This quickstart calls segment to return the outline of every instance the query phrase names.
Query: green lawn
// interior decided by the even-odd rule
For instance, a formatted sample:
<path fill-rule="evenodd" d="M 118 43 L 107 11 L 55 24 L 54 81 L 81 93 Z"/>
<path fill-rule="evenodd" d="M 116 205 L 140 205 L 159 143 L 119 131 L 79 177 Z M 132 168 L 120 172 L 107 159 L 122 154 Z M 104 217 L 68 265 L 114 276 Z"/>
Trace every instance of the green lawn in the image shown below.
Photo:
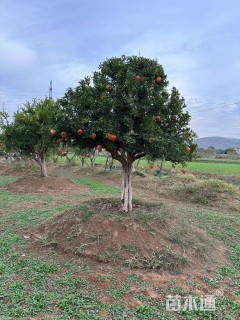
<path fill-rule="evenodd" d="M 88 177 L 83 177 L 79 178 L 72 178 L 72 179 L 75 183 L 89 187 L 91 191 L 95 194 L 118 194 L 120 195 L 121 190 L 120 188 L 105 184 L 96 179 Z"/>
<path fill-rule="evenodd" d="M 208 163 L 194 162 L 190 162 L 188 163 L 187 164 L 187 168 L 188 172 L 197 173 L 206 173 L 210 174 L 227 175 L 240 175 L 240 164 L 217 163 Z M 166 168 L 171 168 L 170 163 L 166 163 Z M 181 168 L 180 164 L 179 166 L 178 165 L 179 169 Z"/>
<path fill-rule="evenodd" d="M 13 177 L 5 176 L 1 176 L 0 181 L 0 187 L 4 187 L 8 185 L 8 184 L 17 180 L 17 178 Z"/>

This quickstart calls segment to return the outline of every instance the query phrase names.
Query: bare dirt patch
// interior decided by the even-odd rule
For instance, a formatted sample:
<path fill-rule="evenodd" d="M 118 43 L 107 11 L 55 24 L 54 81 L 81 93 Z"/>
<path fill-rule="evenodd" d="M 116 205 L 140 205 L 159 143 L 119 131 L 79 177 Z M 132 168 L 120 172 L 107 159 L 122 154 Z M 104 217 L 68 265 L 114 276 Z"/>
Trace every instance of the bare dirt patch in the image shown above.
<path fill-rule="evenodd" d="M 23 162 L 10 162 L 3 163 L 5 162 L 0 163 L 0 174 L 3 175 L 20 176 L 28 174 L 34 174 L 38 172 L 39 172 L 39 168 L 32 162 L 34 161 L 30 161 L 25 163 Z"/>
<path fill-rule="evenodd" d="M 11 169 L 10 164 L 6 163 L 0 163 L 0 174 L 3 175 L 8 175 L 10 173 Z"/>
<path fill-rule="evenodd" d="M 88 188 L 83 186 L 78 185 L 66 178 L 60 177 L 48 177 L 44 178 L 36 176 L 24 176 L 7 186 L 6 190 L 22 193 L 33 193 L 56 194 L 61 194 L 81 192 L 88 192 Z"/>

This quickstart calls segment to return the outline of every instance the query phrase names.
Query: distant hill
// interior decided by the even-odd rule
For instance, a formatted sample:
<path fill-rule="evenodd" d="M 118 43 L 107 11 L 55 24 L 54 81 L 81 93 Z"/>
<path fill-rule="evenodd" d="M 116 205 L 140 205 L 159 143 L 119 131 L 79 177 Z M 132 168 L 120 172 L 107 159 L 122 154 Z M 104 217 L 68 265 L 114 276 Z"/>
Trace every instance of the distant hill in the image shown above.
<path fill-rule="evenodd" d="M 203 137 L 205 138 L 200 138 L 194 139 L 194 143 L 196 143 L 197 144 L 199 148 L 208 148 L 209 146 L 213 146 L 218 149 L 226 149 L 232 147 L 239 147 L 240 149 L 240 139 L 229 138 L 221 137 Z"/>

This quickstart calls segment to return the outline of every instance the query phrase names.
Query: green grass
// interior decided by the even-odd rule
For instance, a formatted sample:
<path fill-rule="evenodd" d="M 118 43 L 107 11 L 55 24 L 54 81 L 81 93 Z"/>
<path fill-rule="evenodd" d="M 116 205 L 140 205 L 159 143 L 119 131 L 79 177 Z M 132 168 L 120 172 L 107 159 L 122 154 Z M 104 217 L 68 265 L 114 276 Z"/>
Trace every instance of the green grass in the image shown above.
<path fill-rule="evenodd" d="M 240 157 L 236 158 L 238 159 L 224 158 L 199 158 L 194 161 L 198 162 L 213 163 L 234 163 L 232 164 L 239 163 L 240 165 Z"/>
<path fill-rule="evenodd" d="M 193 162 L 189 162 L 187 165 L 188 172 L 199 173 L 217 174 L 220 175 L 240 175 L 240 164 L 219 163 L 209 163 Z"/>
<path fill-rule="evenodd" d="M 204 173 L 208 174 L 225 175 L 240 175 L 240 164 L 225 163 L 221 163 L 215 162 L 217 163 L 196 162 L 192 161 L 194 162 L 188 162 L 186 167 L 189 173 Z M 165 162 L 164 165 L 164 169 L 172 170 L 171 163 L 169 162 Z M 147 166 L 147 161 L 145 160 L 141 160 L 139 164 L 139 166 Z M 181 164 L 177 165 L 177 170 L 181 172 L 182 166 Z M 157 161 L 156 164 L 158 163 Z"/>
<path fill-rule="evenodd" d="M 11 183 L 16 181 L 17 179 L 18 178 L 7 176 L 0 176 L 0 188 L 3 187 L 4 187 Z"/>
<path fill-rule="evenodd" d="M 52 300 L 54 285 L 51 289 L 52 278 L 61 268 L 57 262 L 46 263 L 37 258 L 32 258 L 26 249 L 26 241 L 20 231 L 23 228 L 38 224 L 42 221 L 59 213 L 69 205 L 64 206 L 38 208 L 31 208 L 19 211 L 15 211 L 8 215 L 4 215 L 1 220 L 0 249 L 0 279 L 1 283 L 0 292 L 0 313 L 1 319 L 27 319 L 38 312 L 46 311 L 49 304 Z M 21 248 L 22 253 L 19 252 L 19 248 Z M 24 201 L 28 201 L 27 196 Z M 21 255 L 25 252 L 24 256 Z"/>
<path fill-rule="evenodd" d="M 84 177 L 80 178 L 72 178 L 72 180 L 76 183 L 87 187 L 95 194 L 120 194 L 121 190 L 120 188 L 112 186 L 113 185 L 108 185 L 105 183 L 103 183 L 96 179 L 87 177 Z"/>
<path fill-rule="evenodd" d="M 192 211 L 192 215 L 198 219 L 200 227 L 206 229 L 208 233 L 217 238 L 224 241 L 229 247 L 233 248 L 240 245 L 240 237 L 239 239 L 240 231 L 240 217 L 239 213 L 227 213 L 211 211 L 212 212 L 204 211 Z"/>
<path fill-rule="evenodd" d="M 151 287 L 151 284 L 144 281 L 134 273 L 123 267 L 104 271 L 104 265 L 96 266 L 90 266 L 80 261 L 70 262 L 62 262 L 52 250 L 35 256 L 29 252 L 29 241 L 23 236 L 28 232 L 25 228 L 34 227 L 63 212 L 66 208 L 70 208 L 73 204 L 57 205 L 52 200 L 52 196 L 21 194 L 0 190 L 0 208 L 11 204 L 27 204 L 31 201 L 44 201 L 48 203 L 38 207 L 34 205 L 29 208 L 19 209 L 13 208 L 10 213 L 0 216 L 0 320 L 28 320 L 40 316 L 44 319 L 65 320 L 121 320 L 125 319 L 146 320 L 175 320 L 179 319 L 194 320 L 205 320 L 218 319 L 233 320 L 238 319 L 240 307 L 238 303 L 224 296 L 216 299 L 216 312 L 209 312 L 189 311 L 177 313 L 167 312 L 165 308 L 165 295 L 174 294 L 188 295 L 192 292 L 186 292 L 184 288 L 171 282 L 167 288 L 160 286 L 152 289 L 162 294 L 162 299 L 152 299 L 145 293 L 145 289 Z M 227 290 L 239 296 L 240 248 L 239 236 L 240 232 L 240 218 L 239 214 L 210 211 L 198 211 L 189 209 L 189 215 L 198 221 L 199 226 L 217 239 L 222 240 L 227 244 L 231 253 L 231 264 L 227 266 L 220 266 L 215 275 L 210 277 L 206 271 L 205 281 L 213 291 L 217 288 L 221 289 L 221 280 L 228 279 Z M 78 183 L 88 186 L 94 192 L 101 195 L 121 192 L 118 188 L 114 188 L 89 178 L 81 178 Z M 97 289 L 97 282 L 102 283 L 106 279 L 110 280 L 106 290 L 107 294 L 114 300 L 110 303 L 102 301 L 103 294 Z M 134 286 L 139 289 L 130 293 L 142 304 L 131 309 L 123 303 L 129 300 L 130 295 L 129 290 Z M 97 274 L 98 272 L 106 275 L 97 277 L 96 286 L 88 278 Z M 4 185 L 12 181 L 11 177 L 7 180 L 1 177 L 0 184 Z M 125 270 L 128 274 L 125 279 L 121 278 Z M 99 315 L 99 311 L 108 313 L 104 316 Z M 195 287 L 201 286 L 196 281 Z M 140 220 L 146 217 L 139 217 Z"/>
<path fill-rule="evenodd" d="M 232 161 L 221 161 L 217 159 L 213 162 L 210 158 L 209 162 L 199 160 L 187 163 L 187 169 L 189 173 L 204 173 L 208 174 L 227 175 L 240 175 L 240 163 Z M 106 161 L 106 156 L 97 156 L 95 163 L 97 165 L 104 165 Z M 139 161 L 138 166 L 140 168 L 142 167 L 143 169 L 148 168 L 149 164 L 147 160 L 143 159 Z M 172 167 L 170 162 L 164 162 L 164 169 L 172 170 Z M 59 162 L 63 164 L 68 162 L 65 158 L 59 158 Z M 119 169 L 122 165 L 117 161 L 114 162 Z M 160 165 L 160 161 L 155 161 L 156 168 Z M 78 165 L 80 165 L 80 160 L 76 158 L 75 160 Z M 181 171 L 182 167 L 180 164 L 177 167 L 178 170 Z M 90 160 L 86 160 L 87 164 L 90 165 Z M 137 166 L 137 160 L 134 165 Z"/>
<path fill-rule="evenodd" d="M 187 164 L 187 168 L 188 172 L 197 173 L 205 173 L 209 174 L 226 175 L 240 175 L 240 163 L 226 163 L 226 161 L 223 161 L 201 162 L 201 160 L 197 160 L 199 161 L 188 162 Z M 96 164 L 104 164 L 106 160 L 105 156 L 101 156 L 96 159 Z M 144 167 L 142 168 L 148 167 L 148 161 L 143 159 L 139 163 L 139 167 Z M 169 162 L 165 162 L 164 164 L 164 168 L 170 170 L 172 169 L 171 163 Z M 176 168 L 180 171 L 183 167 L 179 164 Z M 121 166 L 119 162 L 117 161 L 116 160 L 116 164 L 119 168 Z M 156 161 L 156 166 L 161 164 L 159 161 Z M 135 162 L 136 166 L 137 162 Z"/>
<path fill-rule="evenodd" d="M 15 206 L 16 207 L 25 203 L 33 202 L 35 206 L 37 204 L 42 204 L 47 202 L 51 200 L 53 198 L 49 195 L 43 195 L 29 194 L 21 193 L 23 194 L 2 190 L 0 190 L 0 211 L 6 211 L 10 208 Z"/>
<path fill-rule="evenodd" d="M 228 292 L 233 293 L 240 298 L 240 240 L 239 236 L 240 232 L 240 216 L 237 212 L 236 214 L 232 213 L 212 212 L 203 211 L 201 212 L 193 211 L 192 213 L 194 217 L 198 219 L 200 227 L 204 229 L 210 234 L 217 239 L 223 241 L 228 247 L 230 252 L 230 256 L 232 263 L 227 266 L 220 266 L 215 276 L 211 277 L 205 276 L 205 282 L 221 289 L 221 283 L 220 281 L 230 277 L 229 284 L 227 290 Z M 230 307 L 236 315 L 240 316 L 240 304 L 233 301 L 228 301 L 224 296 L 218 301 L 226 306 Z M 235 317 L 231 318 L 226 319 L 235 319 Z"/>
<path fill-rule="evenodd" d="M 176 189 L 176 193 L 180 195 L 184 193 L 190 197 L 192 201 L 203 205 L 217 200 L 219 194 L 227 196 L 231 195 L 233 199 L 238 199 L 240 196 L 240 191 L 238 187 L 231 183 L 226 182 L 218 179 L 208 179 L 202 180 L 190 181 L 184 185 L 178 186 Z M 237 205 L 234 205 L 234 201 L 230 202 L 227 207 L 233 209 L 232 205 L 237 209 Z"/>

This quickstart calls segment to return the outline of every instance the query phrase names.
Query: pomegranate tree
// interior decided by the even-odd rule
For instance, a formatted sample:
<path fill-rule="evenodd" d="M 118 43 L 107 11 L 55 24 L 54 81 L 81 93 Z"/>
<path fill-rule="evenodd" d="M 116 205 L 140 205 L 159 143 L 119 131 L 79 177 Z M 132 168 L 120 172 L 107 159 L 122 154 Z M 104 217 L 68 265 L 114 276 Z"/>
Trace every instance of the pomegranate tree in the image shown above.
<path fill-rule="evenodd" d="M 45 99 L 43 100 L 34 100 L 31 102 L 26 102 L 20 110 L 14 113 L 13 119 L 12 123 L 7 123 L 3 128 L 2 138 L 3 138 L 5 144 L 6 150 L 17 152 L 24 156 L 35 160 L 40 167 L 40 174 L 43 178 L 47 176 L 46 157 L 55 150 L 59 149 L 60 139 L 67 138 L 67 132 L 58 132 L 55 127 L 56 122 L 55 122 L 58 111 L 58 105 L 53 101 L 49 99 Z"/>
<path fill-rule="evenodd" d="M 111 154 L 112 158 L 119 161 L 122 166 L 122 177 L 123 185 L 121 203 L 122 210 L 129 213 L 132 209 L 132 167 L 135 160 L 145 157 L 151 162 L 160 158 L 177 163 L 185 163 L 187 156 L 190 160 L 195 148 L 191 141 L 195 134 L 188 127 L 190 115 L 184 111 L 185 103 L 176 87 L 169 91 L 167 77 L 163 68 L 156 60 L 135 56 L 123 56 L 119 58 L 111 58 L 100 64 L 98 71 L 94 72 L 92 77 L 87 77 L 80 81 L 78 86 L 74 89 L 70 88 L 59 102 L 61 111 L 58 117 L 58 131 L 66 132 L 69 143 L 77 145 L 81 148 L 88 148 L 95 147 L 100 153 L 103 147 Z M 81 135 L 77 134 L 79 127 L 84 131 Z"/>

